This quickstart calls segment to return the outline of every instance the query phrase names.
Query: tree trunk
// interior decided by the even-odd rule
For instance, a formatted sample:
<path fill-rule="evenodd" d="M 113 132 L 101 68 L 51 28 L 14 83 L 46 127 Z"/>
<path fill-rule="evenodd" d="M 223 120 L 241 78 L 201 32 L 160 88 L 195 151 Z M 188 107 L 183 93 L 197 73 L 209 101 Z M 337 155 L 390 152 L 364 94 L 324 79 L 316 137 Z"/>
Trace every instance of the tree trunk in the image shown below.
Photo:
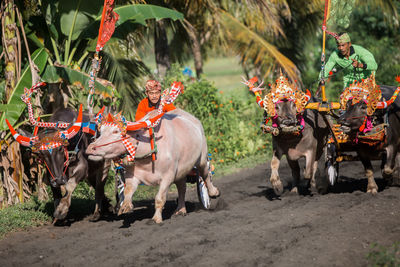
<path fill-rule="evenodd" d="M 3 37 L 2 41 L 5 54 L 5 98 L 5 102 L 7 102 L 12 93 L 17 81 L 18 56 L 17 35 L 17 29 L 15 19 L 14 0 L 6 0 L 3 4 L 2 8 L 3 10 L 2 23 Z"/>
<path fill-rule="evenodd" d="M 168 41 L 164 21 L 161 20 L 156 22 L 155 27 L 154 41 L 155 51 L 155 56 L 157 67 L 158 73 L 160 77 L 161 78 L 165 76 L 166 72 L 170 67 L 171 66 L 169 52 Z"/>
<path fill-rule="evenodd" d="M 185 19 L 184 21 L 184 25 L 189 37 L 191 41 L 191 45 L 194 61 L 197 79 L 200 79 L 200 77 L 203 72 L 203 65 L 201 49 L 201 45 L 198 36 L 197 30 L 190 23 L 190 22 Z"/>

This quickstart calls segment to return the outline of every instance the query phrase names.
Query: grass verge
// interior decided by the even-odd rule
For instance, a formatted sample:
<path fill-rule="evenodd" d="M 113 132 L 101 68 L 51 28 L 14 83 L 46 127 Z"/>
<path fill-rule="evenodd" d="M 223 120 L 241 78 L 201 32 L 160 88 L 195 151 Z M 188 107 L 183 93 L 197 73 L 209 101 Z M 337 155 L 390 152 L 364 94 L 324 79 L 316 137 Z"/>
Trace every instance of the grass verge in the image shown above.
<path fill-rule="evenodd" d="M 367 257 L 369 265 L 370 266 L 377 266 L 396 267 L 400 266 L 400 242 L 395 242 L 395 243 L 390 246 L 391 247 L 386 247 L 375 243 L 371 245 L 371 250 L 368 254 Z"/>

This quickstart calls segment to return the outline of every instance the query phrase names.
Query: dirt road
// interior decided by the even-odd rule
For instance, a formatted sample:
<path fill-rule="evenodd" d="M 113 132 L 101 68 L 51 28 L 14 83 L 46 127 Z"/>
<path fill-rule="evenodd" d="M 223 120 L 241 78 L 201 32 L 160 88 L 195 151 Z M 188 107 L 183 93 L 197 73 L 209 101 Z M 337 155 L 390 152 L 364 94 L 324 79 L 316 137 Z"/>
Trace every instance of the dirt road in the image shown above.
<path fill-rule="evenodd" d="M 370 245 L 375 242 L 388 246 L 400 240 L 400 187 L 383 188 L 382 179 L 376 179 L 381 191 L 375 197 L 365 193 L 366 181 L 363 177 L 361 163 L 350 163 L 341 167 L 342 181 L 327 195 L 298 196 L 287 191 L 279 198 L 272 198 L 266 180 L 270 168 L 266 164 L 215 180 L 222 193 L 213 211 L 199 210 L 196 192 L 190 191 L 187 198 L 188 215 L 184 217 L 171 217 L 175 207 L 175 196 L 171 194 L 163 214 L 165 220 L 162 225 L 156 225 L 150 222 L 154 210 L 152 201 L 135 203 L 136 211 L 123 219 L 113 218 L 95 223 L 90 222 L 86 219 L 74 222 L 70 226 L 56 227 L 49 225 L 23 232 L 10 234 L 0 242 L 0 266 L 180 266 L 363 266 L 367 265 L 366 255 L 370 250 Z M 281 177 L 290 177 L 290 171 L 284 163 L 281 167 Z M 381 177 L 378 171 L 376 177 Z"/>

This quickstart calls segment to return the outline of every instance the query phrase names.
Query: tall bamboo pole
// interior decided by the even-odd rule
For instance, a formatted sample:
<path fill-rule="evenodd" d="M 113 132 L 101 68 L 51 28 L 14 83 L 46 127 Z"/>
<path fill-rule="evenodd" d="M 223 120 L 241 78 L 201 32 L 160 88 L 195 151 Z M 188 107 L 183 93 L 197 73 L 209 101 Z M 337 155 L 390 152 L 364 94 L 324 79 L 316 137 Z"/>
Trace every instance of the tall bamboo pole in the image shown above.
<path fill-rule="evenodd" d="M 325 6 L 324 15 L 323 28 L 322 26 L 323 32 L 323 41 L 322 45 L 321 64 L 321 68 L 322 76 L 321 84 L 322 102 L 327 102 L 326 94 L 325 89 L 325 63 L 326 55 L 325 57 L 326 37 L 326 23 L 329 17 L 329 12 L 330 0 L 325 0 Z"/>

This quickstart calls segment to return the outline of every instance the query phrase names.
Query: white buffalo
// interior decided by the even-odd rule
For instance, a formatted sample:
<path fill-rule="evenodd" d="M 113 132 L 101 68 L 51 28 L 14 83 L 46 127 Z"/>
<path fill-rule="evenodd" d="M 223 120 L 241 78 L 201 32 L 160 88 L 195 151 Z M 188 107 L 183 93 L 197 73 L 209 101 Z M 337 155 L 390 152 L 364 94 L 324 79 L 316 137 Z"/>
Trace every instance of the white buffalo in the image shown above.
<path fill-rule="evenodd" d="M 133 211 L 132 197 L 140 183 L 154 186 L 159 185 L 159 189 L 155 199 L 155 213 L 152 219 L 157 223 L 162 223 L 162 210 L 165 204 L 168 190 L 172 183 L 176 184 L 178 191 L 178 204 L 175 214 L 186 214 L 185 200 L 186 186 L 186 177 L 195 166 L 199 172 L 199 174 L 204 180 L 210 197 L 219 197 L 219 191 L 212 183 L 210 166 L 208 158 L 207 142 L 201 122 L 190 114 L 180 109 L 176 109 L 163 115 L 159 124 L 154 128 L 157 151 L 154 162 L 151 157 L 142 157 L 151 154 L 150 136 L 147 127 L 157 119 L 147 120 L 158 113 L 152 112 L 139 122 L 127 123 L 109 115 L 106 122 L 101 125 L 99 138 L 86 149 L 91 160 L 114 159 L 130 153 L 136 155 L 135 164 L 126 166 L 124 200 L 118 214 L 126 213 Z"/>

